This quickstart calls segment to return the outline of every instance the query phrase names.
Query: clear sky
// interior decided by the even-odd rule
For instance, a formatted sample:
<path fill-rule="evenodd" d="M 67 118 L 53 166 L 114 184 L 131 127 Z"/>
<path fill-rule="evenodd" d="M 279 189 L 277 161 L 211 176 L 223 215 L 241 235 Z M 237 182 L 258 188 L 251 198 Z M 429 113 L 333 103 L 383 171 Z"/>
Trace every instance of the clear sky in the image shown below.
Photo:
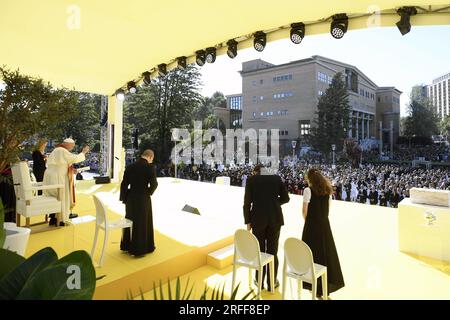
<path fill-rule="evenodd" d="M 238 51 L 238 55 L 234 60 L 225 55 L 218 57 L 214 64 L 206 64 L 201 69 L 204 86 L 202 90 L 203 95 L 209 95 L 218 90 L 225 94 L 240 93 L 242 87 L 240 73 L 242 62 L 259 58 L 275 64 L 280 64 L 305 58 L 315 55 L 320 55 L 356 66 L 379 86 L 394 86 L 403 92 L 401 96 L 401 114 L 405 116 L 406 106 L 411 87 L 417 84 L 429 84 L 433 79 L 446 73 L 450 72 L 450 26 L 440 26 L 418 27 L 413 26 L 410 33 L 402 36 L 396 27 L 391 28 L 376 28 L 350 31 L 340 40 L 334 39 L 330 34 L 306 36 L 300 45 L 295 45 L 288 39 L 268 43 L 264 51 L 260 53 L 251 48 Z"/>

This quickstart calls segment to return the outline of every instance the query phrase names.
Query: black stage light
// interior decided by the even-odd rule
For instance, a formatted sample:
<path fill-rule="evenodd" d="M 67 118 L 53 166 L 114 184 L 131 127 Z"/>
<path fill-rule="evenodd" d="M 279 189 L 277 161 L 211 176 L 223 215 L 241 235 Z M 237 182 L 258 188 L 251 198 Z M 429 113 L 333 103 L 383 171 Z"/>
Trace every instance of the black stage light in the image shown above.
<path fill-rule="evenodd" d="M 183 57 L 178 57 L 177 60 L 177 64 L 178 68 L 183 69 L 183 70 L 187 68 L 187 61 L 185 56 L 181 56 Z"/>
<path fill-rule="evenodd" d="M 214 63 L 216 59 L 216 49 L 214 47 L 210 47 L 206 49 L 206 62 L 210 63 Z"/>
<path fill-rule="evenodd" d="M 402 35 L 404 35 L 410 32 L 411 28 L 410 19 L 410 17 L 417 14 L 417 9 L 414 7 L 402 7 L 397 10 L 397 12 L 401 17 L 400 21 L 396 23 L 397 26 Z"/>
<path fill-rule="evenodd" d="M 238 42 L 233 39 L 232 39 L 227 42 L 228 49 L 227 50 L 227 55 L 231 58 L 233 59 L 234 58 L 237 56 L 237 46 Z"/>
<path fill-rule="evenodd" d="M 254 47 L 257 51 L 261 52 L 264 50 L 266 43 L 266 35 L 264 32 L 260 31 L 259 31 L 254 34 Z"/>
<path fill-rule="evenodd" d="M 123 101 L 125 98 L 125 93 L 123 89 L 118 89 L 117 91 L 116 89 L 115 95 L 118 100 Z"/>
<path fill-rule="evenodd" d="M 129 83 L 128 81 L 127 87 L 129 92 L 133 94 L 136 93 L 137 89 L 136 87 L 136 83 L 134 81 L 130 81 Z"/>
<path fill-rule="evenodd" d="M 142 72 L 143 80 L 144 84 L 148 85 L 151 84 L 151 73 L 147 71 L 143 73 Z"/>
<path fill-rule="evenodd" d="M 159 76 L 165 76 L 167 73 L 167 65 L 165 64 L 161 64 L 157 66 L 159 67 L 158 68 Z"/>
<path fill-rule="evenodd" d="M 333 37 L 337 39 L 341 39 L 347 31 L 348 27 L 348 18 L 346 14 L 337 14 L 332 17 L 333 21 L 332 20 L 331 25 L 330 32 Z"/>
<path fill-rule="evenodd" d="M 196 52 L 196 62 L 198 66 L 203 66 L 205 63 L 205 59 L 206 59 L 205 55 L 205 51 L 203 50 L 199 50 L 197 51 Z"/>
<path fill-rule="evenodd" d="M 291 24 L 290 37 L 291 41 L 295 44 L 300 44 L 302 41 L 305 35 L 305 25 L 302 23 L 293 23 Z"/>

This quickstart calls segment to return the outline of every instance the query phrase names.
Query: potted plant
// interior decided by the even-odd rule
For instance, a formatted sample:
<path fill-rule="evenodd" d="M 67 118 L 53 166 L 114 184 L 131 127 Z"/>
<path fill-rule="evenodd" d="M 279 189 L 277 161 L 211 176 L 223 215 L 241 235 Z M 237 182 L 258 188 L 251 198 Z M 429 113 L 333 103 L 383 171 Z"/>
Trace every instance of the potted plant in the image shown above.
<path fill-rule="evenodd" d="M 75 251 L 59 260 L 56 253 L 50 246 L 37 252 L 27 259 L 20 255 L 12 251 L 3 248 L 9 233 L 4 229 L 4 211 L 0 200 L 0 300 L 30 299 L 51 300 L 49 299 L 66 300 L 71 300 L 92 299 L 95 290 L 96 282 L 96 278 L 95 269 L 88 253 L 84 251 Z"/>

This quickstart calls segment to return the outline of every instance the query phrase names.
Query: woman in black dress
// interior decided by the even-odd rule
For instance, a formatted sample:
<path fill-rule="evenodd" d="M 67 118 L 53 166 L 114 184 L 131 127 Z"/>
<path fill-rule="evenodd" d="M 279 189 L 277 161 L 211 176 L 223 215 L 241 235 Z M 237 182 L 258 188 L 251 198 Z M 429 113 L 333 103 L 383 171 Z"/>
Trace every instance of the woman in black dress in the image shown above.
<path fill-rule="evenodd" d="M 46 160 L 45 151 L 47 144 L 47 140 L 43 139 L 39 139 L 38 144 L 37 142 L 36 148 L 32 155 L 33 163 L 33 173 L 35 177 L 37 182 L 41 182 L 43 181 L 44 173 L 46 169 Z"/>
<path fill-rule="evenodd" d="M 328 217 L 329 211 L 329 206 L 333 189 L 330 182 L 316 169 L 313 168 L 308 170 L 306 177 L 309 187 L 305 189 L 303 197 L 303 216 L 305 220 L 305 224 L 303 230 L 302 239 L 310 248 L 313 254 L 314 263 L 320 264 L 327 267 L 328 293 L 336 291 L 344 286 L 344 281 Z M 322 290 L 321 279 L 318 279 L 317 288 L 317 296 L 322 297 Z M 303 288 L 311 290 L 311 285 L 307 283 L 303 282 Z"/>
<path fill-rule="evenodd" d="M 37 182 L 43 182 L 44 175 L 46 168 L 46 163 L 47 157 L 45 154 L 47 143 L 47 139 L 39 139 L 39 140 L 33 153 L 32 152 L 33 166 L 33 173 L 35 177 Z M 50 214 L 50 220 L 49 225 L 56 225 L 56 219 L 55 214 Z M 42 191 L 38 191 L 38 195 L 42 195 Z"/>

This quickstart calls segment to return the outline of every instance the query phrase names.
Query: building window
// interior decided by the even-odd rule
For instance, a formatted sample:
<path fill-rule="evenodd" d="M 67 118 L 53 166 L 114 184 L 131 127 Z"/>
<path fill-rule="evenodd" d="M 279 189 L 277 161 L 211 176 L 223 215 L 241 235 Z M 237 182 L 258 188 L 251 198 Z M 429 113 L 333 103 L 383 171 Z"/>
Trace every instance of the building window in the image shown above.
<path fill-rule="evenodd" d="M 309 135 L 311 127 L 310 120 L 300 120 L 300 133 L 302 136 Z"/>
<path fill-rule="evenodd" d="M 256 112 L 253 112 L 253 118 L 257 117 L 256 116 Z"/>
<path fill-rule="evenodd" d="M 228 98 L 228 104 L 230 109 L 235 110 L 242 110 L 242 96 L 233 96 Z"/>
<path fill-rule="evenodd" d="M 285 131 L 285 135 L 288 135 L 288 131 L 286 129 Z"/>
<path fill-rule="evenodd" d="M 289 92 L 285 92 L 277 93 L 273 94 L 273 98 L 276 99 L 282 99 L 286 98 L 291 97 L 293 96 L 293 92 L 291 91 L 287 91 Z"/>
<path fill-rule="evenodd" d="M 320 97 L 324 94 L 323 91 L 319 90 L 318 93 L 319 98 Z"/>
<path fill-rule="evenodd" d="M 261 101 L 264 100 L 264 96 L 260 96 L 260 99 Z"/>
<path fill-rule="evenodd" d="M 260 85 L 264 84 L 263 83 L 263 79 L 260 79 Z"/>
<path fill-rule="evenodd" d="M 257 97 L 255 96 L 253 96 L 252 100 L 255 104 L 257 101 Z"/>
<path fill-rule="evenodd" d="M 274 77 L 273 78 L 273 82 L 277 82 L 284 81 L 292 80 L 292 74 L 288 74 L 286 75 L 282 75 Z"/>
<path fill-rule="evenodd" d="M 261 112 L 260 115 L 263 116 L 264 116 L 264 112 Z"/>
<path fill-rule="evenodd" d="M 252 86 L 256 86 L 256 80 L 253 80 L 252 82 Z"/>

